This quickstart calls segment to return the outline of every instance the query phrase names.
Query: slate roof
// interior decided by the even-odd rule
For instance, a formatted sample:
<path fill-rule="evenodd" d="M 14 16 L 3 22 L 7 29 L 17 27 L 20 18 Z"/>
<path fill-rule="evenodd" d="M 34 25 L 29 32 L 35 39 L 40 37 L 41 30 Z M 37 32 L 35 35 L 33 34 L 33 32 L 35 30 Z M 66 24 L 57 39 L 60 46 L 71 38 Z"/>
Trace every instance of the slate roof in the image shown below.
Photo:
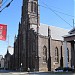
<path fill-rule="evenodd" d="M 61 28 L 54 26 L 52 26 L 44 24 L 40 24 L 39 29 L 39 34 L 44 36 L 48 36 L 48 26 L 50 28 L 51 32 L 51 38 L 55 40 L 62 40 L 63 42 L 63 37 L 64 35 L 68 35 L 69 33 L 68 34 L 69 30 Z M 33 26 L 33 27 L 36 32 L 36 26 Z"/>
<path fill-rule="evenodd" d="M 61 28 L 54 26 L 50 26 L 45 24 L 41 24 L 40 27 L 39 32 L 41 35 L 48 36 L 48 26 L 50 28 L 51 32 L 51 38 L 55 40 L 63 40 L 63 37 L 61 36 L 68 35 L 69 30 Z"/>
<path fill-rule="evenodd" d="M 62 28 L 51 26 L 50 25 L 52 39 L 59 40 L 63 40 L 63 36 L 66 35 L 68 35 L 68 31 L 70 31 Z"/>

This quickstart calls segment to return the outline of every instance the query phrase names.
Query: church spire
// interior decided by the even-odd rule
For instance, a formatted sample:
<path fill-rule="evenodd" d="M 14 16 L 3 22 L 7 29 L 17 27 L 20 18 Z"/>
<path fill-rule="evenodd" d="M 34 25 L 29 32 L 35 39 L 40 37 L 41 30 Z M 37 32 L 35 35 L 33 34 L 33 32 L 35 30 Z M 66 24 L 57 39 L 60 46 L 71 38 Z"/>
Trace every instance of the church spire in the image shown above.
<path fill-rule="evenodd" d="M 15 33 L 14 41 L 15 43 L 17 36 L 16 38 L 16 34 Z"/>
<path fill-rule="evenodd" d="M 39 20 L 40 22 L 39 17 L 40 19 L 39 15 L 38 4 L 38 0 L 23 0 L 22 13 L 22 20 L 23 24 L 25 20 L 25 24 L 25 25 L 29 25 L 27 24 L 26 23 L 29 22 L 30 26 L 29 26 L 31 30 L 32 27 L 35 31 L 37 31 L 36 28 L 37 30 L 37 25 L 40 25 L 40 24 Z M 35 25 L 35 30 L 34 28 Z M 37 24 L 37 23 L 38 23 L 39 24 Z"/>

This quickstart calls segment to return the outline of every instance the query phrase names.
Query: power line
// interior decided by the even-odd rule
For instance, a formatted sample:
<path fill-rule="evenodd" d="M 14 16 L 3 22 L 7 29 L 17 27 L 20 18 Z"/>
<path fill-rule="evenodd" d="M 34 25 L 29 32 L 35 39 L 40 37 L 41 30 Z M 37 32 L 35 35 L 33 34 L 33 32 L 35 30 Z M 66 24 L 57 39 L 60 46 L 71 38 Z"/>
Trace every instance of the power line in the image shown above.
<path fill-rule="evenodd" d="M 5 8 L 9 7 L 13 0 L 12 0 L 1 10 L 0 11 L 1 13 Z"/>
<path fill-rule="evenodd" d="M 71 17 L 75 17 L 72 15 L 71 15 L 64 13 L 60 11 L 55 10 L 51 8 L 53 11 L 66 15 Z M 45 8 L 50 9 L 48 7 L 41 5 L 39 5 Z"/>
<path fill-rule="evenodd" d="M 42 3 L 49 9 L 61 19 L 70 26 L 72 27 L 74 27 L 70 24 L 60 16 L 53 10 L 49 7 L 48 6 L 48 5 L 43 2 Z"/>
<path fill-rule="evenodd" d="M 2 6 L 9 0 L 7 0 L 0 6 Z"/>
<path fill-rule="evenodd" d="M 53 9 L 55 11 L 62 14 L 72 17 L 75 17 L 75 16 L 69 14 L 59 11 Z M 52 7 L 57 9 L 62 10 L 61 8 L 58 8 L 54 6 L 50 6 L 52 10 L 52 8 Z M 41 6 L 47 8 L 46 6 L 40 5 Z M 48 5 L 47 4 L 47 6 L 48 6 Z"/>

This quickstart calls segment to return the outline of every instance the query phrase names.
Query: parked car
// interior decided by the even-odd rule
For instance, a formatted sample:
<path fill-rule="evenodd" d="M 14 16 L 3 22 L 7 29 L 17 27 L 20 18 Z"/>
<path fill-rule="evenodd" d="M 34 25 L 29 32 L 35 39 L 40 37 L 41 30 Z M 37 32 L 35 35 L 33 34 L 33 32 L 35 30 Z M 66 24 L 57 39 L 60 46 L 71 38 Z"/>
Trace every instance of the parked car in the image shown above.
<path fill-rule="evenodd" d="M 73 69 L 70 67 L 59 67 L 54 70 L 57 72 L 74 72 L 75 69 Z"/>
<path fill-rule="evenodd" d="M 70 67 L 65 67 L 64 66 L 63 71 L 67 72 L 68 71 L 73 72 L 75 70 Z"/>
<path fill-rule="evenodd" d="M 63 68 L 61 67 L 59 67 L 55 69 L 55 72 L 63 72 Z"/>

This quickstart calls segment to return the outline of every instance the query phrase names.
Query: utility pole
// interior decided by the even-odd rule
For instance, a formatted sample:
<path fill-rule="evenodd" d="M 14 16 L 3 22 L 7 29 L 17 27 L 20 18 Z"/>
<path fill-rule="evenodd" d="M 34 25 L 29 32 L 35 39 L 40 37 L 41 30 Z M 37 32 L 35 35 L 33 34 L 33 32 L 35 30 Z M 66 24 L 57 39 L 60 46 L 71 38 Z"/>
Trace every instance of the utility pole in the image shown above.
<path fill-rule="evenodd" d="M 73 29 L 74 27 L 74 18 L 73 20 Z"/>

